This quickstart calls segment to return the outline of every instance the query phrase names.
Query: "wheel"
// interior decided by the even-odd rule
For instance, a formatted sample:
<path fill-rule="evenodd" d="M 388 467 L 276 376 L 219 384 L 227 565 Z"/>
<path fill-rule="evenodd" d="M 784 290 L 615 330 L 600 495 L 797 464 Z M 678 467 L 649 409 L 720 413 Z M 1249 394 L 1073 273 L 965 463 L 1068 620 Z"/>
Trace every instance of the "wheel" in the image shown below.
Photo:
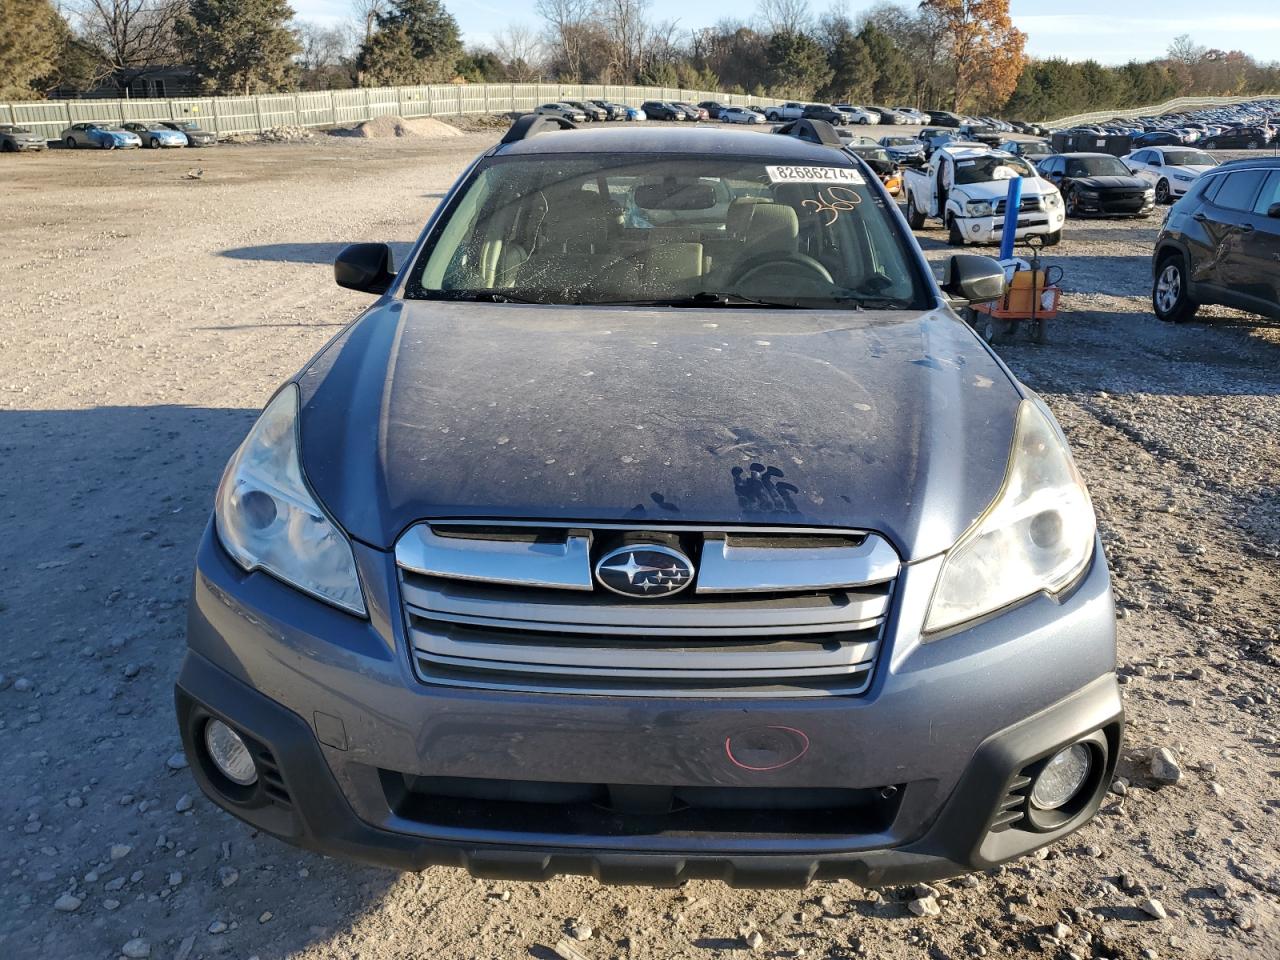
<path fill-rule="evenodd" d="M 864 117 L 858 122 L 862 125 L 869 125 L 870 121 L 869 118 Z"/>
<path fill-rule="evenodd" d="M 918 209 L 913 196 L 908 194 L 907 202 L 908 206 L 908 212 L 907 217 L 910 228 L 914 230 L 919 230 L 924 228 L 926 221 L 926 217 L 924 213 Z"/>
<path fill-rule="evenodd" d="M 1168 204 L 1171 198 L 1170 187 L 1167 179 L 1161 179 L 1157 184 L 1155 196 L 1157 204 Z"/>
<path fill-rule="evenodd" d="M 160 142 L 155 138 L 150 138 L 147 146 L 151 149 L 158 149 L 160 146 Z"/>
<path fill-rule="evenodd" d="M 1217 140 L 1209 140 L 1205 145 L 1206 149 L 1217 149 Z"/>
<path fill-rule="evenodd" d="M 1065 199 L 1065 208 L 1066 216 L 1072 218 L 1079 216 L 1079 199 L 1077 191 L 1073 188 L 1068 190 Z"/>
<path fill-rule="evenodd" d="M 948 245 L 961 247 L 965 245 L 965 239 L 958 223 L 954 216 L 947 217 L 948 235 Z"/>
<path fill-rule="evenodd" d="M 1180 254 L 1166 255 L 1158 264 L 1152 295 L 1154 311 L 1158 319 L 1172 323 L 1184 323 L 1193 318 L 1199 306 L 1188 295 L 1185 264 Z"/>
<path fill-rule="evenodd" d="M 16 148 L 11 141 L 7 140 L 0 142 L 0 152 L 16 152 Z"/>
<path fill-rule="evenodd" d="M 1062 235 L 1062 231 L 1060 230 L 1044 235 L 1043 246 L 1047 247 L 1056 246 L 1061 242 Z"/>
<path fill-rule="evenodd" d="M 1259 141 L 1255 140 L 1251 140 L 1247 145 L 1247 149 L 1251 150 L 1258 149 L 1261 145 Z"/>
<path fill-rule="evenodd" d="M 73 136 L 68 135 L 64 140 L 64 144 L 67 149 L 76 149 L 76 142 Z"/>
<path fill-rule="evenodd" d="M 978 328 L 980 334 L 987 343 L 994 343 L 1009 339 L 1016 329 L 1016 322 L 1002 319 L 986 314 Z"/>

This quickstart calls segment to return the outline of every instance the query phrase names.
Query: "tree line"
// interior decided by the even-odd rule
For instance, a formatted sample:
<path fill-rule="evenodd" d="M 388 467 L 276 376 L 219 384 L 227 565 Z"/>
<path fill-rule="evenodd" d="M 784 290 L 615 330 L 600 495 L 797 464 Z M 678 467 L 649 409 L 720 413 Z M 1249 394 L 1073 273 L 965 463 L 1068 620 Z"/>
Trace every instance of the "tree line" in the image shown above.
<path fill-rule="evenodd" d="M 760 0 L 753 16 L 689 30 L 651 16 L 650 0 L 534 0 L 535 22 L 503 23 L 484 44 L 465 45 L 456 20 L 440 0 L 353 0 L 346 23 L 326 26 L 296 18 L 286 0 L 68 0 L 58 9 L 48 0 L 0 0 L 0 99 L 22 99 L 129 85 L 130 78 L 159 65 L 185 68 L 199 93 L 227 94 L 453 82 L 547 81 L 681 87 L 781 98 L 941 108 L 1033 119 L 1156 103 L 1174 96 L 1280 93 L 1280 64 L 1262 64 L 1239 52 L 1204 48 L 1182 36 L 1163 58 L 1115 66 L 1025 56 L 1025 36 L 1011 23 L 1008 0 L 917 0 L 908 4 L 885 2 L 853 17 L 841 5 L 816 13 L 806 0 Z"/>

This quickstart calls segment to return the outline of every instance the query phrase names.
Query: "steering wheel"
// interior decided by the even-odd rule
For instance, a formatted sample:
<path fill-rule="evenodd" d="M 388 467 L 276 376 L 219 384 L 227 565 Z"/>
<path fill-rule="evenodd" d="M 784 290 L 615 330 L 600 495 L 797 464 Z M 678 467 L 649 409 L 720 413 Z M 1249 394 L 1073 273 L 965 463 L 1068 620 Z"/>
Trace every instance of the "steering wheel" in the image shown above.
<path fill-rule="evenodd" d="M 807 255 L 796 253 L 778 255 L 771 252 L 750 258 L 738 267 L 729 282 L 732 287 L 744 286 L 758 274 L 762 274 L 767 270 L 773 271 L 773 276 L 793 277 L 798 280 L 816 280 L 830 284 L 835 284 L 832 276 L 822 264 Z"/>

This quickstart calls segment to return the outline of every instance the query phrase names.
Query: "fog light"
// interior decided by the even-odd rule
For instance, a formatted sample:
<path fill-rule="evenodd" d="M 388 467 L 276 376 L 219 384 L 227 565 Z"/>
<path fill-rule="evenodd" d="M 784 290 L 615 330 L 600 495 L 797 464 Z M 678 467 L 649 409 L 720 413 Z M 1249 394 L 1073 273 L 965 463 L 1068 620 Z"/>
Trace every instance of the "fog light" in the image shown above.
<path fill-rule="evenodd" d="M 205 724 L 204 739 L 209 755 L 219 772 L 234 783 L 243 786 L 249 786 L 257 781 L 256 767 L 246 745 L 237 733 L 220 720 L 211 719 Z"/>
<path fill-rule="evenodd" d="M 1036 779 L 1030 797 L 1032 805 L 1043 810 L 1055 810 L 1070 801 L 1085 783 L 1092 765 L 1091 749 L 1084 744 L 1076 743 L 1060 751 L 1052 757 Z"/>

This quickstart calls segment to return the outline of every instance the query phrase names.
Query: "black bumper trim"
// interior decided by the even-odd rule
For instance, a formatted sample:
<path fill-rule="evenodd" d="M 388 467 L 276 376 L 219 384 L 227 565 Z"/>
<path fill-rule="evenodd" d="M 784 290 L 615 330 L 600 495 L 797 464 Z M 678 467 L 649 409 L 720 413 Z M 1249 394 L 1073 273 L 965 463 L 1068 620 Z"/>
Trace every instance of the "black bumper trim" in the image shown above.
<path fill-rule="evenodd" d="M 1096 812 L 1102 792 L 1078 819 L 1049 834 L 1007 828 L 999 833 L 998 849 L 988 849 L 988 830 L 1007 785 L 1027 760 L 1102 727 L 1114 728 L 1118 743 L 1122 712 L 1114 675 L 1103 676 L 1070 697 L 985 741 L 930 829 L 919 840 L 898 848 L 843 853 L 719 855 L 703 851 L 687 855 L 591 851 L 523 846 L 516 833 L 508 846 L 449 843 L 382 829 L 361 821 L 344 797 L 310 725 L 301 717 L 189 651 L 175 689 L 176 708 L 191 771 L 199 786 L 215 803 L 253 826 L 290 843 L 328 855 L 412 872 L 436 865 L 461 867 L 480 878 L 539 881 L 561 874 L 590 875 L 605 883 L 673 886 L 690 879 L 718 879 L 732 886 L 763 888 L 801 887 L 818 879 L 850 879 L 867 887 L 930 881 L 986 868 L 1028 852 L 1077 829 Z M 218 789 L 201 761 L 194 732 L 201 712 L 221 718 L 266 747 L 274 758 L 292 805 L 231 799 Z"/>

